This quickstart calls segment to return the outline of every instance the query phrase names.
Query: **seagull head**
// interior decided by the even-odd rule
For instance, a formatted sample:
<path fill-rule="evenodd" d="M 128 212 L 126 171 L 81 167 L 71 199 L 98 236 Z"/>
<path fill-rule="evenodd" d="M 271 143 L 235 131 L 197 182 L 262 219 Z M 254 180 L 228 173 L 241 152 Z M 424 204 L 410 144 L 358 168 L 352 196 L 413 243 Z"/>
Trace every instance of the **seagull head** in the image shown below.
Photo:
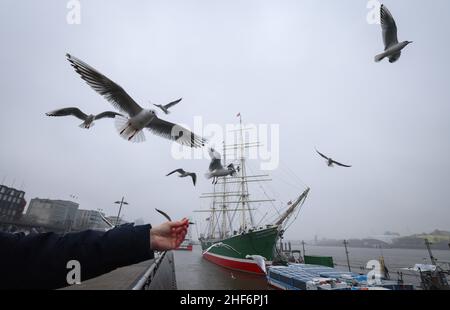
<path fill-rule="evenodd" d="M 149 116 L 152 120 L 156 117 L 157 117 L 157 113 L 156 110 L 152 109 L 148 109 L 150 110 L 147 110 L 147 112 Z"/>
<path fill-rule="evenodd" d="M 233 164 L 232 163 L 228 165 L 227 168 L 231 173 L 232 177 L 233 176 L 236 174 L 236 170 Z"/>
<path fill-rule="evenodd" d="M 139 114 L 140 119 L 141 117 L 141 122 L 145 122 L 145 125 L 147 125 L 151 122 L 156 118 L 157 118 L 156 113 L 156 111 L 152 109 L 143 109 Z"/>

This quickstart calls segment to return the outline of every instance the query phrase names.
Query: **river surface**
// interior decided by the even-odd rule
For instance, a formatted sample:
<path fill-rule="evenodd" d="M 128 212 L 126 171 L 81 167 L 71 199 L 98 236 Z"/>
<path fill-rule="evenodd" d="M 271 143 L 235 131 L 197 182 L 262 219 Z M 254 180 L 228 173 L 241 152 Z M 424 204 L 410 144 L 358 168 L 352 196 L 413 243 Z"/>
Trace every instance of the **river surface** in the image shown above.
<path fill-rule="evenodd" d="M 271 289 L 267 284 L 264 277 L 230 270 L 223 268 L 203 259 L 201 255 L 201 249 L 199 245 L 194 245 L 193 251 L 175 251 L 176 276 L 178 289 L 193 290 L 248 290 L 252 289 L 261 290 Z M 430 260 L 426 249 L 421 250 L 413 249 L 389 249 L 355 248 L 348 248 L 351 270 L 358 273 L 367 273 L 360 267 L 365 265 L 370 260 L 377 260 L 382 254 L 389 271 L 392 279 L 397 280 L 398 276 L 397 271 L 401 271 L 402 267 L 411 267 L 415 264 L 422 263 L 429 264 Z M 307 255 L 332 256 L 337 268 L 343 270 L 348 270 L 344 247 L 334 247 L 312 246 L 307 245 L 305 251 Z M 433 254 L 440 262 L 450 262 L 450 250 L 433 250 Z M 403 271 L 403 278 L 406 283 L 418 285 L 420 281 L 418 275 L 407 271 Z M 294 245 L 293 249 L 298 249 Z"/>

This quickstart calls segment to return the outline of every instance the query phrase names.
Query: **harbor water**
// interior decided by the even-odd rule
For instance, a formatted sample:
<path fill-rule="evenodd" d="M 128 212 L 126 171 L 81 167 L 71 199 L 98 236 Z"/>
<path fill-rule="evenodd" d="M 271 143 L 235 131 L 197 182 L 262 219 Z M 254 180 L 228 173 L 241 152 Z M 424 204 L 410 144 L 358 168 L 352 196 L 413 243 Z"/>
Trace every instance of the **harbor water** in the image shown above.
<path fill-rule="evenodd" d="M 178 289 L 193 290 L 240 290 L 238 289 L 248 290 L 252 289 L 261 290 L 272 289 L 267 283 L 264 277 L 230 270 L 223 268 L 203 259 L 201 255 L 201 249 L 199 245 L 194 245 L 193 251 L 175 251 L 175 260 L 177 284 Z M 387 267 L 393 280 L 397 280 L 397 272 L 401 268 L 414 266 L 414 264 L 429 264 L 430 260 L 426 249 L 389 249 L 355 248 L 349 248 L 349 255 L 352 271 L 359 273 L 368 273 L 361 269 L 369 260 L 378 260 L 382 254 Z M 306 255 L 332 256 L 338 269 L 347 270 L 346 257 L 344 247 L 334 247 L 312 246 L 306 245 L 305 250 Z M 450 250 L 433 250 L 433 255 L 441 262 L 450 262 Z M 404 282 L 419 285 L 420 281 L 418 275 L 407 271 L 403 271 Z M 293 249 L 298 249 L 295 245 Z"/>
<path fill-rule="evenodd" d="M 263 290 L 270 289 L 264 277 L 227 269 L 214 264 L 202 258 L 200 245 L 194 245 L 193 251 L 175 251 L 175 266 L 177 282 L 177 288 L 183 290 L 252 290 L 250 289 Z"/>

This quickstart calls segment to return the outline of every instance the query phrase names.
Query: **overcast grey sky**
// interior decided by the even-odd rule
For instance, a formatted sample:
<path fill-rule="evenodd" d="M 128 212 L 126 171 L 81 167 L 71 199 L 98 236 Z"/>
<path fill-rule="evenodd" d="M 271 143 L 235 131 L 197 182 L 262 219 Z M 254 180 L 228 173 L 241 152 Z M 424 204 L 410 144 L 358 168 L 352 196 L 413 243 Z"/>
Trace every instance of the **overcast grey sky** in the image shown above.
<path fill-rule="evenodd" d="M 133 145 L 119 137 L 111 120 L 98 121 L 91 130 L 78 129 L 79 119 L 47 118 L 44 112 L 68 106 L 77 106 L 89 113 L 113 110 L 112 106 L 82 81 L 65 59 L 66 51 L 82 59 L 119 84 L 142 106 L 149 106 L 148 99 L 161 104 L 182 97 L 185 98 L 166 119 L 192 125 L 195 116 L 202 116 L 204 122 L 223 125 L 235 122 L 239 111 L 246 122 L 280 125 L 280 169 L 272 172 L 274 181 L 269 187 L 285 202 L 296 197 L 305 186 L 285 170 L 290 169 L 311 188 L 311 193 L 300 215 L 287 234 L 287 238 L 306 239 L 315 237 L 362 237 L 390 230 L 404 234 L 450 228 L 450 90 L 448 86 L 450 67 L 450 1 L 434 0 L 426 4 L 419 0 L 384 1 L 398 22 L 400 40 L 412 40 L 397 64 L 374 63 L 373 56 L 383 50 L 380 26 L 367 24 L 367 1 L 304 0 L 258 1 L 179 0 L 143 1 L 81 0 L 81 25 L 67 25 L 67 1 L 2 0 L 0 4 L 0 36 L 1 44 L 0 181 L 5 177 L 7 185 L 24 183 L 27 201 L 34 197 L 68 199 L 71 194 L 79 195 L 80 208 L 91 209 L 101 208 L 113 215 L 118 209 L 111 203 L 125 195 L 130 205 L 123 210 L 128 220 L 142 218 L 155 224 L 163 219 L 152 210 L 157 206 L 175 217 L 190 216 L 193 210 L 207 205 L 198 199 L 200 193 L 211 191 L 211 184 L 202 177 L 209 163 L 208 159 L 175 161 L 170 155 L 171 143 L 146 132 L 147 142 Z M 199 173 L 199 185 L 194 189 L 189 181 L 163 176 L 179 166 Z M 315 147 L 336 159 L 353 165 L 352 169 L 328 168 L 314 152 Z"/>

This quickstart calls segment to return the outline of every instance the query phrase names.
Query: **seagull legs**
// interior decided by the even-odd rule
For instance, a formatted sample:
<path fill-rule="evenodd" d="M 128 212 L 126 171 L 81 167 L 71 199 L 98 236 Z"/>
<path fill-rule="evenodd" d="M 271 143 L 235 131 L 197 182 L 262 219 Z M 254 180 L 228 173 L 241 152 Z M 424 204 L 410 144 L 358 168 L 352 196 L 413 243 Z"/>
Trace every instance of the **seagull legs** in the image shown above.
<path fill-rule="evenodd" d="M 126 130 L 129 128 L 129 125 L 127 126 L 121 131 L 120 130 L 120 135 L 122 135 L 125 131 Z"/>
<path fill-rule="evenodd" d="M 129 141 L 133 139 L 136 134 L 137 134 L 139 130 L 135 130 L 133 134 L 128 138 Z"/>

